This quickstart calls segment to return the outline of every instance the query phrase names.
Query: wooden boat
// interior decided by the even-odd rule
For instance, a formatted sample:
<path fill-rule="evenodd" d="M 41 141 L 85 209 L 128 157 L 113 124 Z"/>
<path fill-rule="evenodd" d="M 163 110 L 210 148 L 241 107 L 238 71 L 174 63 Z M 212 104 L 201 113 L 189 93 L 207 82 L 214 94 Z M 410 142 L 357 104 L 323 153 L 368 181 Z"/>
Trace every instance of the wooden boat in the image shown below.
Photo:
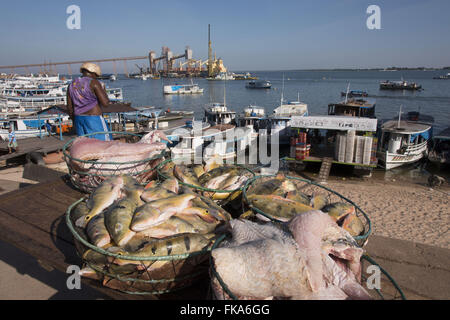
<path fill-rule="evenodd" d="M 432 133 L 432 124 L 428 121 L 421 121 L 417 115 L 417 113 L 413 113 L 414 118 L 409 117 L 402 119 L 400 114 L 398 120 L 390 120 L 382 124 L 378 133 L 380 137 L 377 155 L 378 160 L 383 167 L 388 170 L 404 165 L 414 163 L 427 156 L 428 150 L 428 146 Z"/>
<path fill-rule="evenodd" d="M 433 135 L 430 151 L 428 154 L 428 160 L 434 164 L 439 166 L 446 165 L 450 165 L 450 127 L 448 127 L 434 136 Z"/>
<path fill-rule="evenodd" d="M 422 86 L 414 82 L 408 82 L 403 80 L 399 81 L 391 81 L 387 80 L 380 83 L 380 90 L 421 90 Z"/>

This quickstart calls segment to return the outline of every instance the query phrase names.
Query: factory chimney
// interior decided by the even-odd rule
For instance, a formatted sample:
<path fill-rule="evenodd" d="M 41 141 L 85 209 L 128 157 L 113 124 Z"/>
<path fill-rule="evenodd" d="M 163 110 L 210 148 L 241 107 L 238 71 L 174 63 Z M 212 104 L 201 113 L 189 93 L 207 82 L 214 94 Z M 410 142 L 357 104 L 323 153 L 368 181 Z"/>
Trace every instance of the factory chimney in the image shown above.
<path fill-rule="evenodd" d="M 213 73 L 212 58 L 212 49 L 210 35 L 210 24 L 208 24 L 208 76 L 211 77 L 212 77 Z"/>

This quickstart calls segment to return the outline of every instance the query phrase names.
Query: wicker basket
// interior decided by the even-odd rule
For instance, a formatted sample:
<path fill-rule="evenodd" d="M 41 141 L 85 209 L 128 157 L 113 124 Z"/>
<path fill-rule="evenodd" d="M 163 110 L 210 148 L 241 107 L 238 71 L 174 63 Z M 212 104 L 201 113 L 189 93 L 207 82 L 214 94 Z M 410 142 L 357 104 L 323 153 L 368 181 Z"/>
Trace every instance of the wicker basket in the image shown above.
<path fill-rule="evenodd" d="M 406 300 L 406 297 L 394 279 L 380 266 L 371 258 L 366 255 L 361 256 L 362 276 L 362 280 L 361 282 L 367 291 L 374 300 Z M 214 267 L 214 264 L 212 260 L 212 256 L 210 256 L 210 273 L 211 281 L 215 281 L 219 286 L 221 291 L 220 293 L 222 297 L 215 297 L 214 289 L 210 288 L 211 298 L 215 300 L 219 298 L 227 300 L 238 300 L 237 296 L 231 291 L 217 272 Z M 368 288 L 367 283 L 368 276 L 367 271 L 369 266 L 375 266 L 379 268 L 380 272 L 380 288 Z M 220 246 L 221 242 L 226 238 L 225 234 L 216 241 L 212 247 L 212 250 Z"/>
<path fill-rule="evenodd" d="M 66 223 L 74 238 L 76 249 L 84 264 L 90 267 L 96 271 L 96 279 L 101 280 L 104 286 L 121 291 L 126 293 L 143 295 L 148 294 L 157 295 L 171 292 L 189 287 L 197 281 L 208 277 L 208 259 L 213 241 L 204 249 L 200 251 L 183 254 L 163 256 L 142 257 L 119 255 L 109 252 L 94 245 L 88 242 L 83 230 L 73 225 L 71 217 L 71 211 L 86 198 L 81 198 L 70 206 L 66 213 Z M 135 266 L 130 264 L 123 266 L 114 265 L 114 259 L 138 261 L 143 266 L 138 270 Z M 156 269 L 151 268 L 159 263 L 160 267 Z M 88 250 L 91 258 L 88 260 L 86 254 Z"/>
<path fill-rule="evenodd" d="M 141 160 L 125 162 L 103 162 L 91 160 L 82 160 L 71 157 L 69 150 L 76 138 L 67 142 L 63 148 L 63 157 L 69 170 L 70 179 L 74 186 L 83 192 L 90 193 L 102 183 L 107 178 L 125 173 L 135 178 L 140 183 L 144 184 L 153 178 L 156 174 L 155 170 L 156 166 L 164 160 L 165 150 L 156 156 Z M 126 132 L 108 132 L 125 138 L 129 142 L 136 140 L 143 135 Z M 100 132 L 83 135 L 83 137 L 89 137 L 100 133 Z M 89 167 L 88 171 L 79 169 L 83 167 Z"/>
<path fill-rule="evenodd" d="M 286 179 L 290 179 L 298 181 L 303 183 L 302 189 L 301 191 L 308 194 L 312 194 L 316 191 L 320 191 L 321 193 L 325 193 L 328 199 L 328 203 L 339 202 L 344 202 L 349 203 L 355 207 L 356 214 L 362 221 L 364 225 L 364 232 L 362 235 L 356 236 L 354 238 L 360 246 L 364 246 L 371 232 L 371 222 L 369 218 L 365 212 L 358 206 L 353 202 L 335 191 L 328 188 L 313 181 L 296 177 L 286 176 Z M 244 200 L 248 205 L 254 212 L 262 215 L 268 219 L 272 221 L 281 222 L 259 209 L 250 205 L 249 200 L 248 202 L 247 194 L 252 185 L 257 183 L 259 179 L 271 177 L 275 177 L 275 175 L 266 175 L 262 176 L 257 176 L 251 179 L 249 179 L 243 189 L 243 196 Z"/>

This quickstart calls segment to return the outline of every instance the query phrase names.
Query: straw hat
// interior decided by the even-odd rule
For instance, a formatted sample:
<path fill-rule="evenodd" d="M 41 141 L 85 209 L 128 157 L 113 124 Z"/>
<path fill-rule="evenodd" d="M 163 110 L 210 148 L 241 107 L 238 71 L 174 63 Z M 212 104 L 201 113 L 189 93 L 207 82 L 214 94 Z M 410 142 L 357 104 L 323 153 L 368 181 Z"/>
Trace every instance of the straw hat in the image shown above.
<path fill-rule="evenodd" d="M 88 62 L 87 63 L 83 63 L 81 67 L 80 68 L 80 73 L 84 69 L 92 73 L 94 73 L 98 76 L 101 76 L 101 71 L 100 67 L 96 64 Z"/>

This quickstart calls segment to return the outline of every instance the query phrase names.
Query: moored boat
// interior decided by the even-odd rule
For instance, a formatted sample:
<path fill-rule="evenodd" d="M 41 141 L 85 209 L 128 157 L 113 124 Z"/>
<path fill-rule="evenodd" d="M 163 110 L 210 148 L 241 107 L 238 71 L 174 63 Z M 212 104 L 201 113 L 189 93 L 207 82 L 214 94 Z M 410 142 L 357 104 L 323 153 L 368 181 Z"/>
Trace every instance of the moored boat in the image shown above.
<path fill-rule="evenodd" d="M 200 88 L 198 84 L 188 84 L 184 85 L 165 85 L 163 89 L 163 93 L 166 94 L 199 94 L 203 93 L 204 89 Z"/>
<path fill-rule="evenodd" d="M 428 160 L 433 163 L 439 166 L 446 165 L 450 165 L 450 127 L 448 127 L 434 136 L 433 136 L 429 154 L 428 155 Z"/>
<path fill-rule="evenodd" d="M 212 125 L 231 124 L 235 122 L 236 112 L 228 110 L 226 104 L 218 103 L 211 103 L 206 106 L 205 113 L 205 121 Z"/>
<path fill-rule="evenodd" d="M 380 83 L 380 90 L 421 90 L 422 86 L 414 82 L 409 82 L 404 80 L 398 81 L 391 81 L 387 80 Z"/>
<path fill-rule="evenodd" d="M 246 88 L 253 89 L 270 89 L 272 85 L 271 85 L 270 81 L 250 81 L 246 84 Z"/>
<path fill-rule="evenodd" d="M 381 165 L 387 170 L 392 169 L 407 164 L 413 163 L 418 161 L 426 156 L 428 152 L 428 145 L 432 135 L 432 123 L 425 121 L 421 121 L 417 118 L 413 118 L 409 117 L 404 120 L 399 116 L 399 120 L 390 120 L 382 124 L 379 129 L 380 140 L 377 156 Z"/>
<path fill-rule="evenodd" d="M 350 90 L 352 91 L 345 92 L 341 92 L 341 96 L 347 96 L 348 98 L 357 97 L 368 97 L 368 93 L 366 91 L 358 90 Z"/>

